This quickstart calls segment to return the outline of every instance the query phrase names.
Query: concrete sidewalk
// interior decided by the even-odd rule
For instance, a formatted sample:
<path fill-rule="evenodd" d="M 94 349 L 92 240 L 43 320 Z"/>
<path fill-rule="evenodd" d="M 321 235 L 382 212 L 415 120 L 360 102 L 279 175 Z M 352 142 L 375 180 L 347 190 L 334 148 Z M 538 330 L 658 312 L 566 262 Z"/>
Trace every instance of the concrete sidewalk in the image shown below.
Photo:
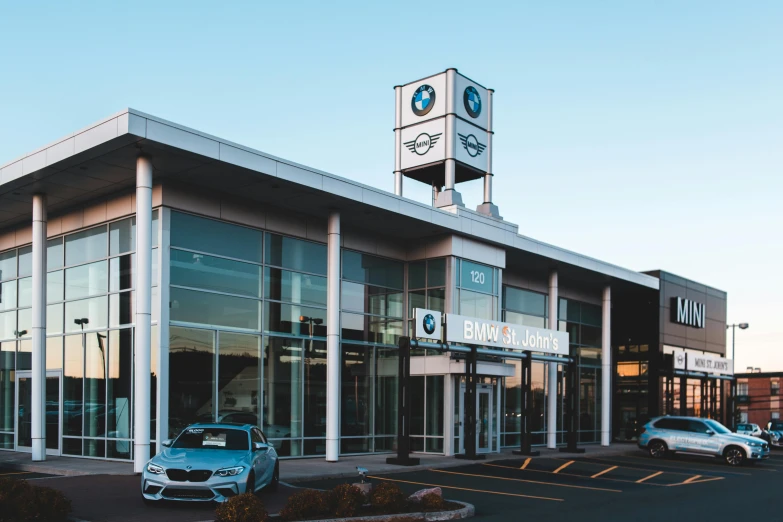
<path fill-rule="evenodd" d="M 341 457 L 338 462 L 328 463 L 322 457 L 302 459 L 289 459 L 281 461 L 280 471 L 282 482 L 293 483 L 327 478 L 358 477 L 356 466 L 366 467 L 372 474 L 463 466 L 472 462 L 451 457 L 422 454 L 412 455 L 421 459 L 420 465 L 408 467 L 387 464 L 386 459 L 392 454 L 372 454 L 355 456 Z M 132 463 L 70 457 L 47 456 L 47 460 L 43 462 L 32 462 L 30 453 L 0 451 L 0 468 L 65 476 L 102 475 L 134 475 Z M 582 446 L 585 450 L 584 456 L 607 456 L 639 451 L 635 445 L 619 443 L 608 447 L 593 445 Z M 501 453 L 485 455 L 485 462 L 521 457 L 514 456 L 511 449 L 505 449 Z M 533 448 L 542 452 L 539 458 L 564 457 L 570 455 L 579 456 L 579 454 L 570 454 L 544 448 Z"/>

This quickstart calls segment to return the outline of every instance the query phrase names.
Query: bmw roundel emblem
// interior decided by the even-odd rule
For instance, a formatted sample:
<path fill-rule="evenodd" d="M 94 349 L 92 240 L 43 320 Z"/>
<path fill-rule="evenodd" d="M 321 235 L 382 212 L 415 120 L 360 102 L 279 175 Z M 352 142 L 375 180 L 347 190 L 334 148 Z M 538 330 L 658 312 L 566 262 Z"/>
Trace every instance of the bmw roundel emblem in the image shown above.
<path fill-rule="evenodd" d="M 473 118 L 477 118 L 481 114 L 482 105 L 480 96 L 477 90 L 473 86 L 469 86 L 464 90 L 463 98 L 464 106 L 469 115 Z"/>
<path fill-rule="evenodd" d="M 426 333 L 430 335 L 434 333 L 436 326 L 435 317 L 431 314 L 426 314 L 423 319 L 422 325 Z"/>
<path fill-rule="evenodd" d="M 423 116 L 430 112 L 435 103 L 436 95 L 435 90 L 430 86 L 426 84 L 423 84 L 415 90 L 411 102 L 412 111 L 418 116 Z"/>

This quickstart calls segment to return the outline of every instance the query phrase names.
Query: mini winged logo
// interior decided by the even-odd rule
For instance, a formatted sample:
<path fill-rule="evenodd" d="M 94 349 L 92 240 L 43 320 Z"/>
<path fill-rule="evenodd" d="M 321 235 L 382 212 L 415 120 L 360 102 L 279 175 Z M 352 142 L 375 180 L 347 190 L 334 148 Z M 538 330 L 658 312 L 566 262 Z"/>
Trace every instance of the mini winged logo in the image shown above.
<path fill-rule="evenodd" d="M 483 152 L 487 145 L 479 143 L 476 137 L 472 134 L 467 135 L 458 134 L 458 135 L 463 146 L 467 152 L 471 157 L 475 157 L 479 155 Z"/>
<path fill-rule="evenodd" d="M 442 134 L 441 133 L 430 135 L 426 133 L 421 133 L 415 138 L 417 139 L 403 143 L 412 153 L 416 153 L 418 155 L 424 155 L 436 144 Z"/>

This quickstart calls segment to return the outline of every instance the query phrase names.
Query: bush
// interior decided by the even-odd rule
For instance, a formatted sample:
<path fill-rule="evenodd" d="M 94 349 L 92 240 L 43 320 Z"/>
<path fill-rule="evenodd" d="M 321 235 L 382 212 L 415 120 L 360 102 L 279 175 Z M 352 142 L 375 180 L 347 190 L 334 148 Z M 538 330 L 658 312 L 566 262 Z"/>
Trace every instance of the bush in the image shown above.
<path fill-rule="evenodd" d="M 71 511 L 71 501 L 60 492 L 50 488 L 34 486 L 23 480 L 6 479 L 0 479 L 0 522 L 58 522 L 65 521 Z"/>
<path fill-rule="evenodd" d="M 216 516 L 216 522 L 266 522 L 268 519 L 268 514 L 263 503 L 258 497 L 251 493 L 244 493 L 231 498 L 219 505 L 215 512 Z"/>
<path fill-rule="evenodd" d="M 293 494 L 288 498 L 284 507 L 280 512 L 280 519 L 287 521 L 300 520 L 327 514 L 329 511 L 329 500 L 325 492 L 310 489 L 306 489 Z"/>
<path fill-rule="evenodd" d="M 329 493 L 329 505 L 331 514 L 339 518 L 355 516 L 366 500 L 363 492 L 358 488 L 352 485 L 346 484 L 335 486 Z"/>
<path fill-rule="evenodd" d="M 423 510 L 428 511 L 438 511 L 442 510 L 445 506 L 445 502 L 443 498 L 439 495 L 435 493 L 430 493 L 423 496 L 419 504 Z"/>
<path fill-rule="evenodd" d="M 382 482 L 374 487 L 370 496 L 370 502 L 373 507 L 381 511 L 389 513 L 398 512 L 402 511 L 405 507 L 406 503 L 406 496 L 398 486 L 391 482 Z"/>

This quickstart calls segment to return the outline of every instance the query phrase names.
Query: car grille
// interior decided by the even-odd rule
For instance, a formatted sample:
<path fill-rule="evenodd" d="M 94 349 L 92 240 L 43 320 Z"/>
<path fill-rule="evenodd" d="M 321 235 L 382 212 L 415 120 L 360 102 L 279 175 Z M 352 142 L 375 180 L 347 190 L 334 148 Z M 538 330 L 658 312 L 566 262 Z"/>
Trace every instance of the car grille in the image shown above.
<path fill-rule="evenodd" d="M 168 469 L 166 472 L 168 478 L 173 481 L 182 482 L 203 482 L 211 478 L 212 472 L 208 470 L 196 470 Z"/>
<path fill-rule="evenodd" d="M 208 489 L 188 489 L 167 487 L 163 490 L 162 494 L 164 497 L 178 499 L 193 499 L 208 500 L 214 498 L 214 493 Z"/>

